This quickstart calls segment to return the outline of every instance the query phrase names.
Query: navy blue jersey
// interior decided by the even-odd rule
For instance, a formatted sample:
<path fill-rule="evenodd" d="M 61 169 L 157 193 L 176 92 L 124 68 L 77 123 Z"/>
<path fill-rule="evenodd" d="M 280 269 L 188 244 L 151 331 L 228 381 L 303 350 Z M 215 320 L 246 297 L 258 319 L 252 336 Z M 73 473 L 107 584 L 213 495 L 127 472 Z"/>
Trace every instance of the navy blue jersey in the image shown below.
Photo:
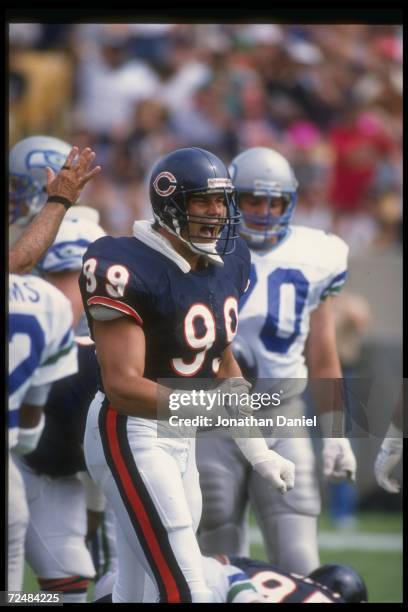
<path fill-rule="evenodd" d="M 266 603 L 346 603 L 341 597 L 324 586 L 315 582 L 309 578 L 285 572 L 270 563 L 263 561 L 254 560 L 244 557 L 217 555 L 217 560 L 240 568 L 244 573 L 248 575 L 257 588 L 266 598 Z"/>
<path fill-rule="evenodd" d="M 69 476 L 86 469 L 83 450 L 83 442 L 87 412 L 90 403 L 95 395 L 97 388 L 98 370 L 94 345 L 86 345 L 78 344 L 78 372 L 55 383 L 52 387 L 44 409 L 45 417 L 45 426 L 38 444 L 35 450 L 24 457 L 27 464 L 37 472 L 54 477 Z"/>
<path fill-rule="evenodd" d="M 234 254 L 224 257 L 224 266 L 209 265 L 203 270 L 185 272 L 170 258 L 145 244 L 135 237 L 102 237 L 89 247 L 83 259 L 84 264 L 80 279 L 80 287 L 90 329 L 92 330 L 92 318 L 88 308 L 93 305 L 105 305 L 126 314 L 143 327 L 146 341 L 145 377 L 155 381 L 161 378 L 193 377 L 202 378 L 213 378 L 218 370 L 222 352 L 231 342 L 237 331 L 238 303 L 248 284 L 250 257 L 248 249 L 243 240 L 239 238 Z"/>

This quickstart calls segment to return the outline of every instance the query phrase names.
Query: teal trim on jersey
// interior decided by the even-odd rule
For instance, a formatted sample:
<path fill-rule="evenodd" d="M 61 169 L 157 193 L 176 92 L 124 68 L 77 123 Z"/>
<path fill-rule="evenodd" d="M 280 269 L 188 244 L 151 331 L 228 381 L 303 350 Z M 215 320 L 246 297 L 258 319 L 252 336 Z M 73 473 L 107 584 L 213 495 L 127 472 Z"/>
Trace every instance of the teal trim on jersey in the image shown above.
<path fill-rule="evenodd" d="M 332 288 L 328 291 L 321 295 L 320 300 L 321 302 L 325 301 L 327 297 L 333 296 L 333 297 L 337 296 L 340 292 L 343 286 L 344 285 L 341 285 L 336 288 Z"/>
<path fill-rule="evenodd" d="M 343 282 L 336 283 L 331 286 L 330 289 L 332 292 L 333 290 L 337 291 L 341 289 L 345 283 L 345 281 L 341 281 Z"/>
<path fill-rule="evenodd" d="M 63 349 L 55 355 L 51 356 L 41 367 L 47 366 L 56 363 L 59 359 L 67 354 L 72 350 L 75 345 L 75 341 L 73 341 L 70 345 Z"/>
<path fill-rule="evenodd" d="M 233 603 L 233 601 L 238 594 L 246 590 L 248 591 L 252 591 L 257 594 L 258 592 L 251 582 L 247 581 L 237 584 L 230 588 L 227 595 L 227 603 Z"/>

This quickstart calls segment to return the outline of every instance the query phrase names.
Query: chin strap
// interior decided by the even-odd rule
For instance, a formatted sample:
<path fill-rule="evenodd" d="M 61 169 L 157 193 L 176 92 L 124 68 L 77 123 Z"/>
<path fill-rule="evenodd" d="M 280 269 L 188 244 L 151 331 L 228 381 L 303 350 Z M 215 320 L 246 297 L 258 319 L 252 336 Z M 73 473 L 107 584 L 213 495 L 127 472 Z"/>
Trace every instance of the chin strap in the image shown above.
<path fill-rule="evenodd" d="M 175 218 L 174 223 L 176 226 L 176 231 L 172 230 L 167 226 L 163 224 L 162 226 L 178 237 L 192 252 L 199 255 L 204 257 L 209 262 L 221 267 L 225 264 L 222 259 L 216 251 L 217 240 L 210 243 L 195 243 L 190 240 L 187 240 L 181 236 L 181 228 L 179 222 Z"/>

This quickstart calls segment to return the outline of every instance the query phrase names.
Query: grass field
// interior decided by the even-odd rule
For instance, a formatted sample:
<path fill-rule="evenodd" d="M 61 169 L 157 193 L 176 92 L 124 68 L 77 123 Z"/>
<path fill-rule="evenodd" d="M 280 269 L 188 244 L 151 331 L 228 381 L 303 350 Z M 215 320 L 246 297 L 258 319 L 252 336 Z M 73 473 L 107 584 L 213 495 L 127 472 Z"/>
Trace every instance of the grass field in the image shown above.
<path fill-rule="evenodd" d="M 369 595 L 369 601 L 377 603 L 402 602 L 402 515 L 398 513 L 363 513 L 357 514 L 357 521 L 352 530 L 337 531 L 326 515 L 322 516 L 319 523 L 321 538 L 320 554 L 322 563 L 334 562 L 350 564 L 362 575 L 366 582 Z M 251 519 L 253 536 L 251 547 L 251 554 L 253 558 L 265 559 L 263 546 L 256 543 L 260 539 L 253 521 Z M 24 585 L 24 592 L 38 592 L 37 582 L 30 568 L 26 566 Z"/>

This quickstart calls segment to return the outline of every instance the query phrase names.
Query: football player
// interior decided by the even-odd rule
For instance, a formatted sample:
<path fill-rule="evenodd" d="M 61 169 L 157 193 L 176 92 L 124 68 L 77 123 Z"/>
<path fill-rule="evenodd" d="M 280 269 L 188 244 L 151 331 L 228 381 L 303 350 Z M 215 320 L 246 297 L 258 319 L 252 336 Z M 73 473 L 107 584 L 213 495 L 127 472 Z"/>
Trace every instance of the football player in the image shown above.
<path fill-rule="evenodd" d="M 217 595 L 217 601 L 224 603 L 360 603 L 368 601 L 367 589 L 363 579 L 354 569 L 346 565 L 330 564 L 320 566 L 307 576 L 303 576 L 286 572 L 267 562 L 241 557 L 219 555 L 214 558 L 205 557 L 206 576 L 208 585 Z"/>
<path fill-rule="evenodd" d="M 81 476 L 86 470 L 83 449 L 83 439 L 87 410 L 97 388 L 97 365 L 93 342 L 88 337 L 76 337 L 78 356 L 78 372 L 63 378 L 54 384 L 44 407 L 45 424 L 36 448 L 16 462 L 24 480 L 29 511 L 29 520 L 26 539 L 26 559 L 37 577 L 42 592 L 58 591 L 63 593 L 63 603 L 86 603 L 89 580 L 95 576 L 94 564 L 85 543 L 87 524 L 86 496 Z"/>
<path fill-rule="evenodd" d="M 332 300 L 342 287 L 346 278 L 348 246 L 339 238 L 319 230 L 290 225 L 296 204 L 297 181 L 287 160 L 273 149 L 258 147 L 243 152 L 232 161 L 230 172 L 238 194 L 238 205 L 243 217 L 240 232 L 251 249 L 251 264 L 250 287 L 240 300 L 240 335 L 251 349 L 251 361 L 255 358 L 257 375 L 260 380 L 280 379 L 283 391 L 280 415 L 289 410 L 291 417 L 304 415 L 304 403 L 300 394 L 306 386 L 306 378 L 340 379 L 342 375 L 336 347 Z M 247 554 L 245 510 L 250 497 L 265 540 L 269 559 L 284 570 L 306 575 L 319 565 L 317 538 L 317 520 L 320 510 L 320 502 L 314 455 L 310 438 L 304 433 L 295 437 L 269 438 L 269 446 L 296 464 L 296 488 L 283 497 L 266 488 L 256 472 L 248 469 L 248 465 L 229 440 L 207 437 L 198 439 L 198 464 L 203 494 L 203 517 L 200 529 L 200 544 L 205 555 L 224 551 L 230 554 Z M 329 406 L 326 436 L 323 440 L 323 465 L 325 478 L 338 480 L 355 477 L 356 462 L 348 440 L 342 437 L 331 438 L 330 420 L 340 415 Z"/>
<path fill-rule="evenodd" d="M 42 413 L 52 382 L 77 371 L 77 356 L 72 327 L 72 310 L 69 302 L 61 292 L 43 280 L 31 275 L 21 276 L 9 275 L 9 404 L 8 408 L 9 448 L 11 452 L 9 456 L 8 563 L 8 591 L 21 590 L 22 586 L 24 562 L 24 542 L 28 519 L 28 511 L 24 485 L 19 471 L 15 464 L 16 456 L 30 452 L 35 448 L 44 426 L 44 417 Z"/>
<path fill-rule="evenodd" d="M 165 437 L 158 436 L 157 409 L 159 393 L 167 406 L 172 389 L 158 383 L 159 379 L 223 378 L 222 388 L 244 393 L 249 388 L 233 357 L 230 345 L 236 332 L 238 300 L 247 287 L 250 261 L 247 246 L 234 232 L 240 218 L 232 196 L 233 188 L 226 166 L 210 152 L 197 148 L 185 148 L 168 153 L 156 163 L 150 176 L 150 196 L 155 222 L 141 221 L 134 224 L 133 237 L 100 238 L 86 251 L 80 282 L 82 296 L 96 348 L 103 383 L 89 409 L 84 440 L 86 463 L 93 480 L 101 486 L 114 511 L 118 552 L 118 571 L 113 593 L 113 602 L 208 602 L 210 595 L 204 579 L 201 556 L 195 534 L 201 511 L 201 494 L 195 460 L 194 439 L 172 436 L 164 422 Z M 294 465 L 267 449 L 264 439 L 236 439 L 242 450 L 273 486 L 285 491 L 294 485 Z"/>
<path fill-rule="evenodd" d="M 98 224 L 98 211 L 85 206 L 73 206 L 68 211 L 60 226 L 54 242 L 37 264 L 35 270 L 67 296 L 71 303 L 76 334 L 85 340 L 78 340 L 81 371 L 74 379 L 68 378 L 60 383 L 51 396 L 45 408 L 46 426 L 34 455 L 20 460 L 18 466 L 23 476 L 28 495 L 30 516 L 26 542 L 27 557 L 43 591 L 59 590 L 64 592 L 64 603 L 86 603 L 88 580 L 96 574 L 85 543 L 86 525 L 85 490 L 76 472 L 85 469 L 82 446 L 85 413 L 96 390 L 91 384 L 96 375 L 96 359 L 86 355 L 95 349 L 88 346 L 86 336 L 88 331 L 78 284 L 79 273 L 82 266 L 82 257 L 90 243 L 106 234 Z M 57 172 L 63 163 L 65 168 L 58 173 L 65 179 L 65 184 L 75 184 L 86 170 L 81 166 L 79 158 L 74 170 L 74 160 L 71 153 L 65 161 L 67 151 L 71 150 L 70 145 L 58 139 L 42 136 L 35 136 L 20 141 L 10 153 L 10 171 L 14 185 L 25 185 L 27 190 L 19 189 L 19 199 L 13 191 L 9 198 L 20 203 L 15 209 L 15 224 L 24 228 L 34 215 L 39 214 L 45 203 L 47 182 L 46 165 L 52 164 L 53 172 Z M 71 448 L 70 453 L 64 452 L 64 448 Z M 65 521 L 59 520 L 64 513 Z"/>
<path fill-rule="evenodd" d="M 95 154 L 89 147 L 80 152 L 77 147 L 70 148 L 68 144 L 56 138 L 41 136 L 34 136 L 18 142 L 11 150 L 9 161 L 10 176 L 9 211 L 9 222 L 12 226 L 11 233 L 16 233 L 15 242 L 9 252 L 9 272 L 22 274 L 30 272 L 34 266 L 53 242 L 66 212 L 76 201 L 85 184 L 101 171 L 100 165 L 90 170 Z"/>
<path fill-rule="evenodd" d="M 368 601 L 367 589 L 363 579 L 354 569 L 346 565 L 334 564 L 323 565 L 315 570 L 308 576 L 302 576 L 286 572 L 268 562 L 255 560 L 244 557 L 229 557 L 225 555 L 217 555 L 213 557 L 203 557 L 202 561 L 206 582 L 213 596 L 214 603 L 285 603 L 363 603 Z M 109 603 L 113 600 L 111 596 L 115 575 L 111 574 L 104 583 L 97 586 L 94 593 L 94 601 L 100 603 Z"/>

